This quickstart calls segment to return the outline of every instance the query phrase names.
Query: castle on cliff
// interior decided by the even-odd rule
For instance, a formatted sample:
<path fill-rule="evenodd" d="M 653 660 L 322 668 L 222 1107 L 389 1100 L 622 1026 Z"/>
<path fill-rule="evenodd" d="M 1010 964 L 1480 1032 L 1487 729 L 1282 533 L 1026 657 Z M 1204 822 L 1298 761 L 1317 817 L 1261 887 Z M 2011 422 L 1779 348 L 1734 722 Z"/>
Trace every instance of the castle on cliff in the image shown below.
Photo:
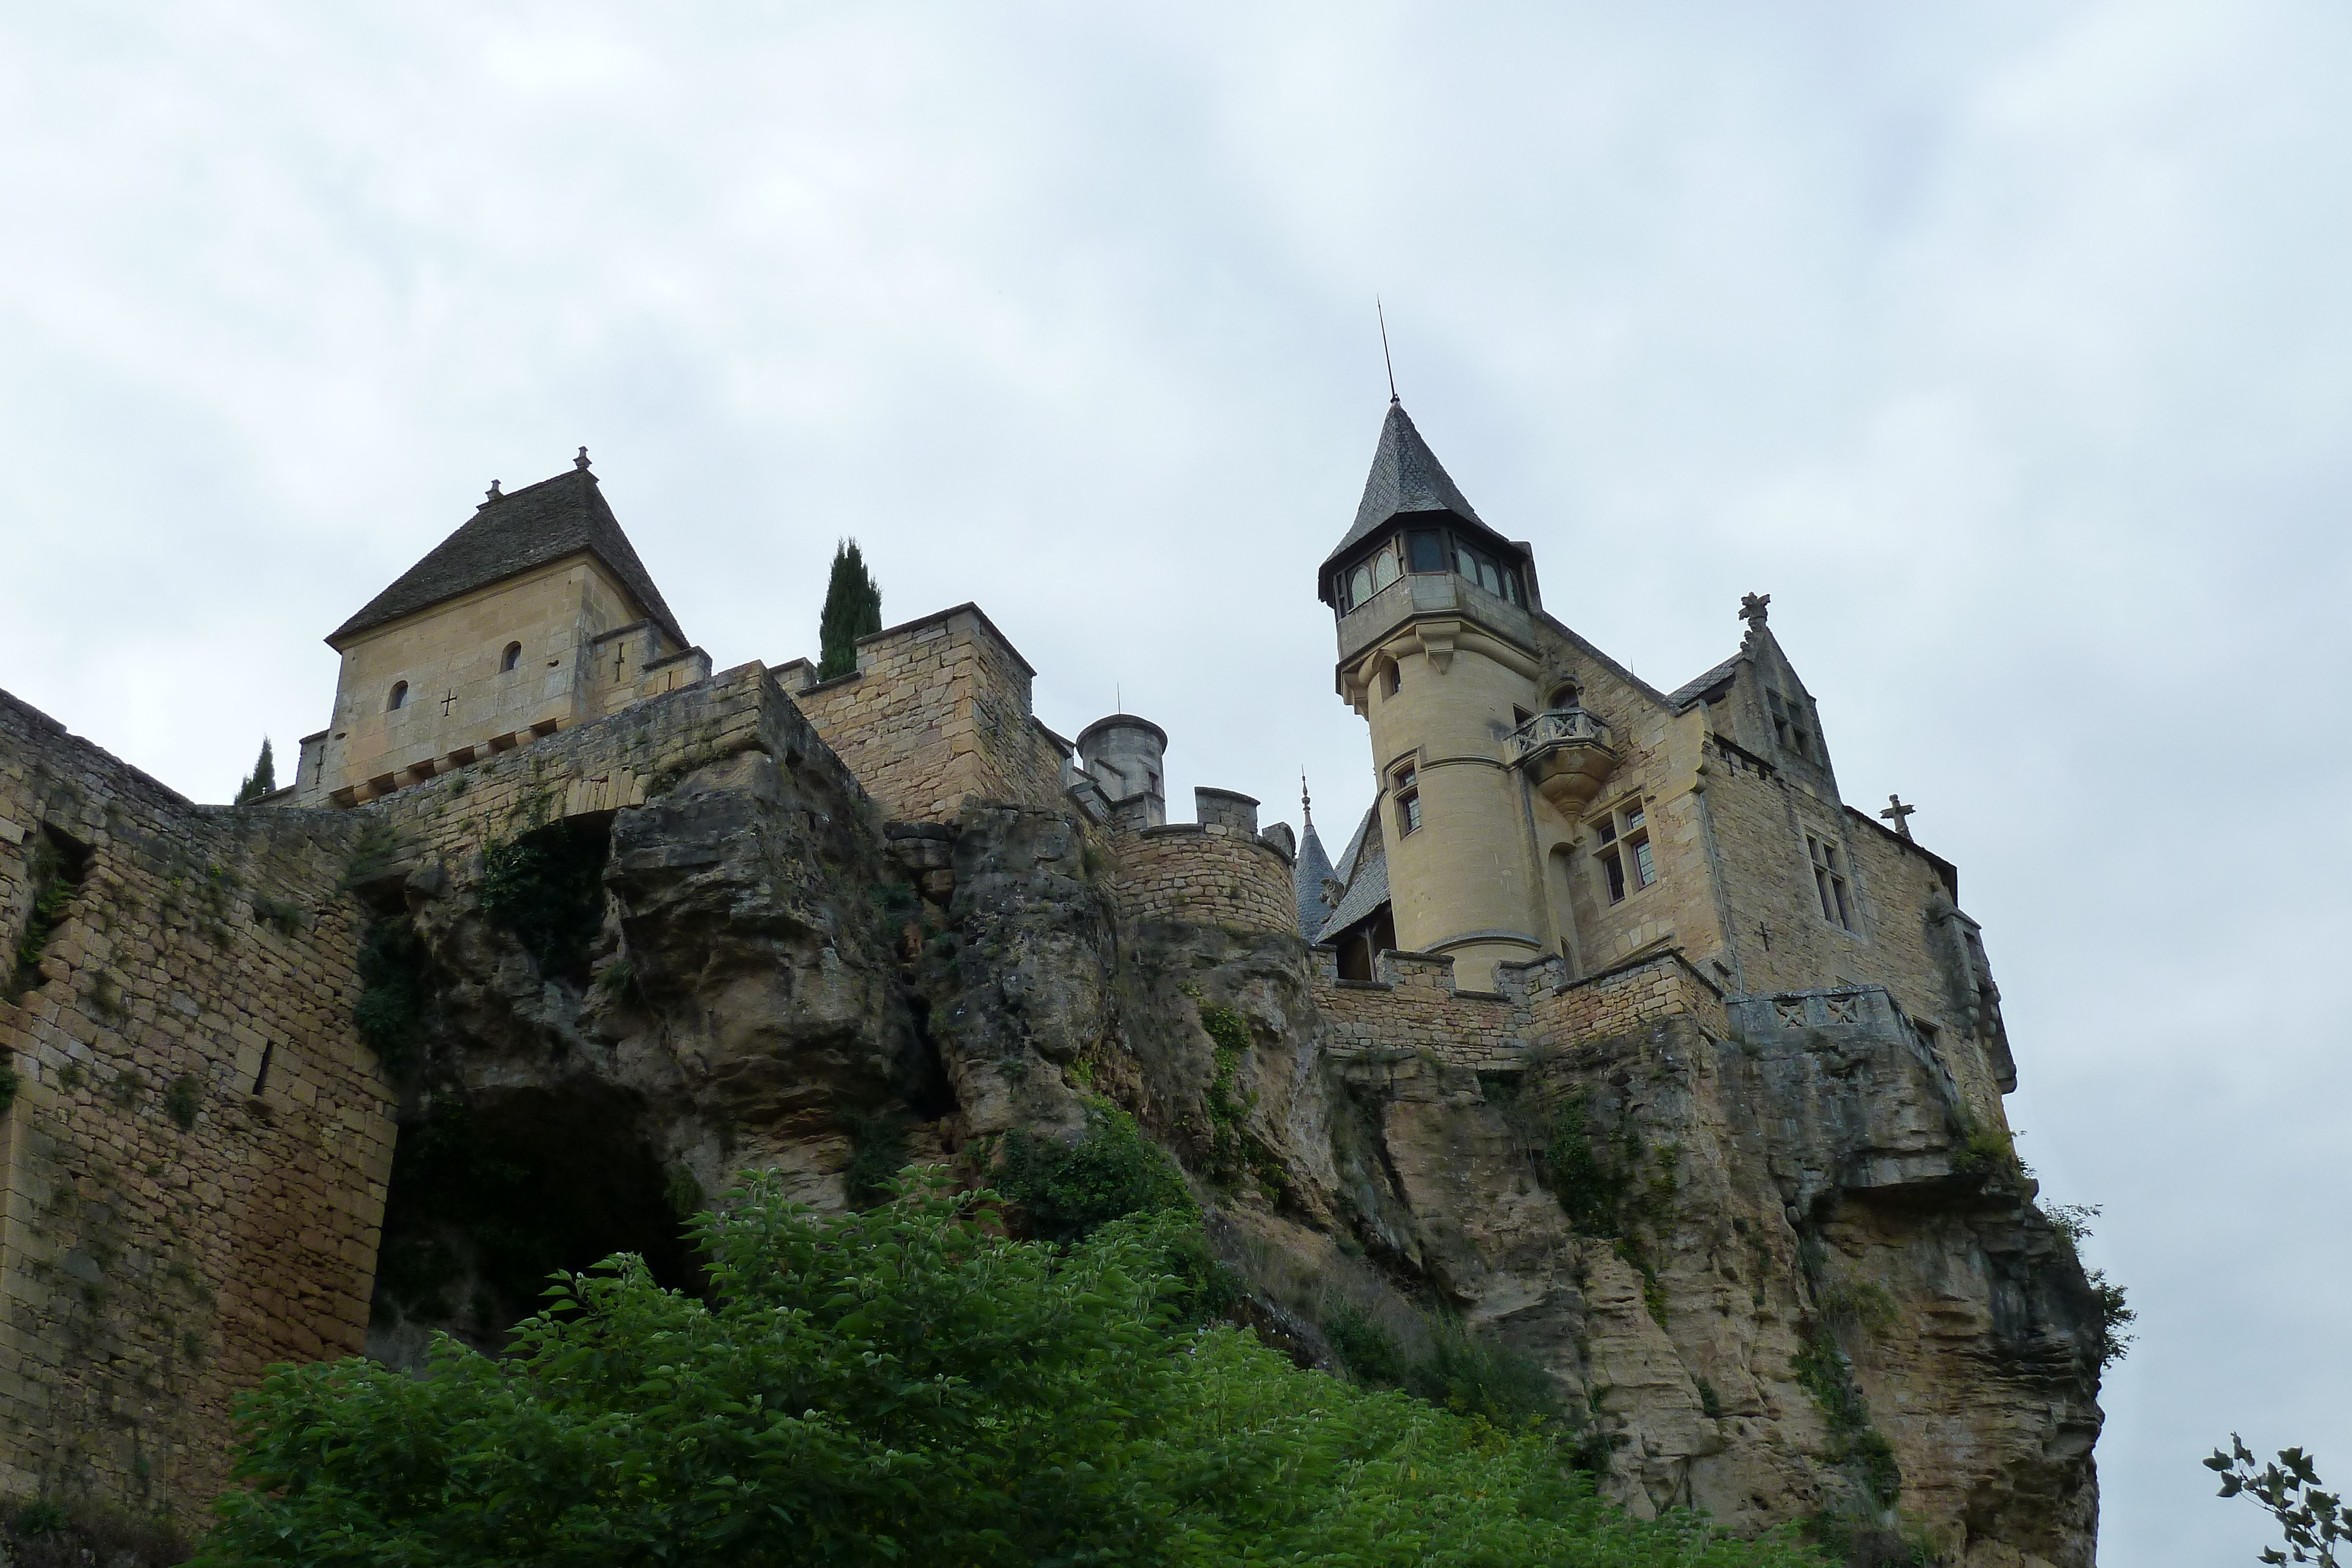
<path fill-rule="evenodd" d="M 1532 968 L 1576 981 L 1672 953 L 1708 986 L 1743 995 L 1881 986 L 1981 1093 L 2014 1088 L 2014 1068 L 1977 924 L 1958 910 L 1957 870 L 1914 841 L 1899 800 L 1874 816 L 1843 802 L 1817 707 L 1768 626 L 1768 596 L 1748 596 L 1738 651 L 1672 693 L 1655 689 L 1545 612 L 1535 550 L 1481 520 L 1401 405 L 1391 402 L 1354 519 L 1318 571 L 1317 592 L 1337 621 L 1336 690 L 1366 721 L 1379 793 L 1335 863 L 1309 821 L 1301 840 L 1279 824 L 1261 841 L 1293 864 L 1297 929 L 1352 983 L 1376 983 L 1395 957 L 1449 959 L 1457 990 L 1505 995 Z M 506 496 L 494 486 L 473 517 L 329 636 L 341 661 L 331 727 L 303 738 L 295 779 L 274 801 L 354 806 L 713 677 L 709 654 L 689 643 L 602 496 L 583 447 L 572 471 Z M 964 796 L 1071 804 L 1118 834 L 1167 832 L 1160 727 L 1133 715 L 1109 715 L 1066 741 L 1030 715 L 1027 663 L 971 603 L 864 638 L 856 673 L 822 683 L 805 658 L 769 671 L 893 819 L 950 814 Z M 1257 836 L 1254 799 L 1213 789 L 1198 792 L 1197 829 Z"/>
<path fill-rule="evenodd" d="M 1261 827 L 1255 799 L 1203 788 L 1190 823 L 1168 821 L 1160 727 L 1114 713 L 1066 740 L 1034 716 L 1030 666 L 976 603 L 956 605 L 860 639 L 855 672 L 824 681 L 806 658 L 718 665 L 681 628 L 604 497 L 586 452 L 556 477 L 500 493 L 327 638 L 341 659 L 329 724 L 302 740 L 291 783 L 251 807 L 197 806 L 0 692 L 0 939 L 16 961 L 0 1005 L 11 1096 L 0 1134 L 0 1495 L 68 1490 L 190 1513 L 222 1481 L 232 1399 L 273 1363 L 379 1350 L 423 1309 L 387 1298 L 394 1171 L 421 1102 L 352 1027 L 394 922 L 464 980 L 446 1008 L 537 1042 L 472 1080 L 481 1126 L 510 1125 L 512 1159 L 597 1157 L 583 1185 L 638 1168 L 658 1225 L 663 1181 L 715 1190 L 733 1167 L 770 1159 L 814 1202 L 842 1203 L 854 1095 L 900 1095 L 920 1151 L 948 1155 L 1014 1127 L 1071 1128 L 1087 1086 L 1129 1082 L 1179 1143 L 1210 1113 L 1244 1114 L 1258 1176 L 1231 1200 L 1275 1223 L 1342 1231 L 1498 1321 L 1553 1301 L 1563 1376 L 1619 1388 L 1630 1486 L 1760 1528 L 1863 1451 L 1825 1429 L 1786 1369 L 1834 1253 L 1892 1259 L 1934 1204 L 1959 1205 L 1938 1246 L 1941 1340 L 1850 1354 L 1927 1516 L 2028 1547 L 1985 1563 L 2085 1563 L 2095 1373 L 2081 1370 L 2084 1291 L 2011 1176 L 2001 1100 L 2017 1077 L 1978 925 L 1958 908 L 1956 868 L 1913 840 L 1901 802 L 1867 811 L 1842 799 L 1820 713 L 1750 594 L 1737 650 L 1672 692 L 1651 686 L 1545 610 L 1537 549 L 1486 522 L 1392 401 L 1358 507 L 1311 583 L 1334 619 L 1336 693 L 1364 719 L 1378 794 L 1333 857 L 1312 821 Z M 1521 1265 L 1462 1240 L 1439 1160 L 1361 1162 L 1363 1145 L 1506 1096 L 1654 1122 L 1646 1147 L 1722 1148 L 1707 1226 L 1630 1263 L 1622 1245 L 1509 1299 L 1477 1283 Z M 603 864 L 603 934 L 572 968 L 467 925 L 496 849 L 555 831 Z M 1200 1034 L 1195 981 L 1253 966 L 1248 1042 L 1200 1043 L 1181 1071 L 1128 1062 L 1142 997 Z M 2025 1371 L 1958 1462 L 1927 1396 L 2014 1340 Z M 720 1001 L 721 977 L 658 979 L 727 931 L 754 930 L 780 955 L 758 1010 Z M 775 1019 L 809 1018 L 826 1090 L 786 1094 Z M 766 856 L 685 939 L 663 925 L 746 857 Z M 1036 967 L 1083 951 L 1095 990 L 1036 980 Z M 632 1150 L 623 1159 L 554 1106 L 592 1107 Z M 669 1074 L 564 1101 L 593 1071 Z M 1389 1118 L 1339 1140 L 1347 1095 Z M 713 1131 L 696 1106 L 730 1094 L 735 1123 Z M 1150 969 L 1189 940 L 1197 969 Z M 638 1006 L 666 982 L 697 1006 Z M 1205 1084 L 1254 1083 L 1244 1112 Z M 1556 1214 L 1546 1248 L 1581 1248 Z"/>

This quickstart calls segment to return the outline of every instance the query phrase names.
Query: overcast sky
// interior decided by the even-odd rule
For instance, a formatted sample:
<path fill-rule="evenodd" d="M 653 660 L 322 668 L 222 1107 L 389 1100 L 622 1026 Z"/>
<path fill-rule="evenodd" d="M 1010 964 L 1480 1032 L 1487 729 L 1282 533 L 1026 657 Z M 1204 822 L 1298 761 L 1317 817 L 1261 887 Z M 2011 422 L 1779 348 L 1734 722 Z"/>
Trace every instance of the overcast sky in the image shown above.
<path fill-rule="evenodd" d="M 721 665 L 809 653 L 835 538 L 861 540 L 894 622 L 976 599 L 1038 669 L 1037 712 L 1064 734 L 1123 703 L 1166 726 L 1177 815 L 1198 783 L 1245 789 L 1293 821 L 1303 766 L 1337 841 L 1371 790 L 1362 726 L 1331 693 L 1332 635 L 1313 570 L 1350 521 L 1386 398 L 1372 298 L 1384 297 L 1406 405 L 1482 516 L 1538 550 L 1549 609 L 1663 687 L 1733 651 L 1739 595 L 1758 591 L 1818 701 L 1849 800 L 1916 799 L 1917 836 L 1962 867 L 1963 904 L 1984 923 L 2022 1076 L 2010 1111 L 2053 1199 L 2106 1205 L 2089 1254 L 2131 1289 L 2143 1337 L 2105 1393 L 2104 1558 L 2110 1565 L 2248 1562 L 2266 1530 L 2251 1505 L 2217 1501 L 2197 1458 L 2236 1427 L 2259 1449 L 2303 1442 L 2352 1485 L 2346 1331 L 2346 530 L 2352 484 L 2352 13 L 2327 4 L 1370 5 L 0 5 L 0 684 L 195 799 L 226 800 L 267 732 L 280 747 L 327 724 L 336 662 L 319 639 L 466 517 L 493 477 L 512 488 L 562 470 L 579 444 L 685 628 Z"/>

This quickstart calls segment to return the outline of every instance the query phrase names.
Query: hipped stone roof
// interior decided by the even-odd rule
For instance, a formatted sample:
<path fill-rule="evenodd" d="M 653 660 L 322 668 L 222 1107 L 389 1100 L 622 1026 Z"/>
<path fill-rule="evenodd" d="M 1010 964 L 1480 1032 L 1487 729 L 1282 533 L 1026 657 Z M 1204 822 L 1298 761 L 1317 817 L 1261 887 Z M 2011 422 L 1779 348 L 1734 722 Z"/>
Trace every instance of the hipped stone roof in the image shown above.
<path fill-rule="evenodd" d="M 586 550 L 619 580 L 645 614 L 680 649 L 690 645 L 604 497 L 583 458 L 574 470 L 484 502 L 471 517 L 325 640 L 337 648 L 358 634 L 467 592 Z"/>

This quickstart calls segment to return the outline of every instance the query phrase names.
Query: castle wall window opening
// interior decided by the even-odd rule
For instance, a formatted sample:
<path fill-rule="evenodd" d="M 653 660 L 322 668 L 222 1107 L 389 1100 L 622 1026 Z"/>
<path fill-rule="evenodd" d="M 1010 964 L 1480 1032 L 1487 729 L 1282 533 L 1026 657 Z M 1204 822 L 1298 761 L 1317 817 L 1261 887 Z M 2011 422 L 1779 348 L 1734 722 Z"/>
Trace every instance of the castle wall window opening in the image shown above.
<path fill-rule="evenodd" d="M 512 642 L 507 645 L 502 654 L 499 667 L 502 673 L 512 672 L 519 668 L 522 653 L 522 644 L 519 642 Z"/>
<path fill-rule="evenodd" d="M 1654 885 L 1659 878 L 1643 804 L 1636 797 L 1605 814 L 1593 824 L 1600 844 L 1596 858 L 1609 903 L 1620 903 L 1630 894 Z"/>
<path fill-rule="evenodd" d="M 1836 842 L 1808 834 L 1806 840 L 1823 917 L 1849 932 L 1853 928 L 1844 864 Z"/>
<path fill-rule="evenodd" d="M 1413 764 L 1408 763 L 1392 775 L 1396 795 L 1396 812 L 1400 837 L 1412 833 L 1422 826 L 1422 807 L 1417 787 L 1417 769 Z"/>
<path fill-rule="evenodd" d="M 1402 682 L 1402 666 L 1399 661 L 1390 661 L 1386 665 L 1383 673 L 1384 695 L 1391 697 L 1398 694 Z"/>
<path fill-rule="evenodd" d="M 386 711 L 398 711 L 405 706 L 409 691 L 408 682 L 396 682 L 391 688 L 388 698 Z"/>

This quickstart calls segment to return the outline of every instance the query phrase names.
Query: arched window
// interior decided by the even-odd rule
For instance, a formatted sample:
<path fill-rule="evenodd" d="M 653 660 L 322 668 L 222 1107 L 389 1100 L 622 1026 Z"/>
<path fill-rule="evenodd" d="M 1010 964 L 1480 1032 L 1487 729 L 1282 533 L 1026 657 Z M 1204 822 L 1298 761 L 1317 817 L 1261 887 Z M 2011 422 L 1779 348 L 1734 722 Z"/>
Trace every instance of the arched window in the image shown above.
<path fill-rule="evenodd" d="M 1561 684 L 1551 694 L 1547 705 L 1549 709 L 1564 709 L 1579 707 L 1581 691 L 1573 681 Z"/>
<path fill-rule="evenodd" d="M 1384 589 L 1395 581 L 1400 573 L 1393 551 L 1384 549 L 1372 559 L 1372 586 L 1375 592 Z"/>
<path fill-rule="evenodd" d="M 1370 597 L 1373 591 L 1369 568 L 1359 565 L 1349 578 L 1349 604 L 1350 609 L 1361 604 Z"/>
<path fill-rule="evenodd" d="M 500 668 L 501 672 L 511 672 L 518 668 L 521 660 L 522 647 L 520 642 L 513 642 L 507 645 L 501 659 Z"/>
<path fill-rule="evenodd" d="M 387 711 L 395 711 L 404 707 L 409 689 L 408 684 L 404 681 L 395 683 L 391 689 L 387 705 Z"/>

